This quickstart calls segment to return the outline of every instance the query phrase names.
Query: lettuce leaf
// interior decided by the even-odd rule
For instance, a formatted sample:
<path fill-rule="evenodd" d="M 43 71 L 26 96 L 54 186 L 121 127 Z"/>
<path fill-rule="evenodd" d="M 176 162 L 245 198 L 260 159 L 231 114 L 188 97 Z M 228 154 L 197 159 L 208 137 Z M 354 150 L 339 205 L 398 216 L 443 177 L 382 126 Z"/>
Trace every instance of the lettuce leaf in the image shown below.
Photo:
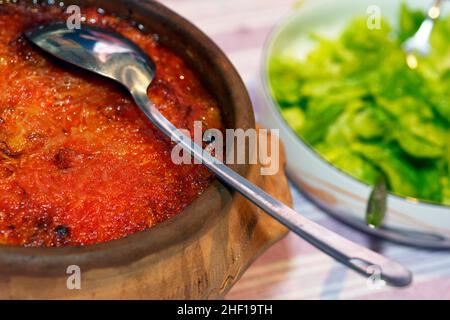
<path fill-rule="evenodd" d="M 311 37 L 316 43 L 315 48 L 302 60 L 284 55 L 273 57 L 269 64 L 270 86 L 286 120 L 293 128 L 297 134 L 313 147 L 329 162 L 357 179 L 372 185 L 380 174 L 386 177 L 389 190 L 400 195 L 441 203 L 450 204 L 450 43 L 450 17 L 445 17 L 437 22 L 431 38 L 432 52 L 428 57 L 419 59 L 418 69 L 411 70 L 407 67 L 401 45 L 404 40 L 415 33 L 425 16 L 423 12 L 411 10 L 404 4 L 400 7 L 399 25 L 393 26 L 382 20 L 381 29 L 369 30 L 366 26 L 366 17 L 355 17 L 336 39 L 328 39 L 315 34 Z"/>

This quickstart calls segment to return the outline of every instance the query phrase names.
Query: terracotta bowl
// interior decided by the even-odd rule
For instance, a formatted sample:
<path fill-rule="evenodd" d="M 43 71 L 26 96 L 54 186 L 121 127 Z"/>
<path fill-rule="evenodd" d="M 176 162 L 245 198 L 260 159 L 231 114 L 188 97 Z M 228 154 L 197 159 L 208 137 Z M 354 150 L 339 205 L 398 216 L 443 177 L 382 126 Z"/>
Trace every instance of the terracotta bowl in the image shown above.
<path fill-rule="evenodd" d="M 0 246 L 0 287 L 1 297 L 60 297 L 66 295 L 54 288 L 42 288 L 42 286 L 60 286 L 64 291 L 67 267 L 71 265 L 78 265 L 84 273 L 91 272 L 91 278 L 113 277 L 120 271 L 121 273 L 134 272 L 125 268 L 136 262 L 146 260 L 147 265 L 156 264 L 164 260 L 169 249 L 175 247 L 181 248 L 197 235 L 215 225 L 219 219 L 230 207 L 233 193 L 216 180 L 202 195 L 183 212 L 175 217 L 164 222 L 151 229 L 120 239 L 101 244 L 82 247 L 48 248 L 32 248 Z M 254 117 L 250 100 L 243 82 L 230 62 L 221 50 L 204 34 L 186 20 L 162 5 L 154 1 L 132 0 L 101 1 L 88 0 L 84 1 L 70 1 L 70 4 L 78 4 L 82 7 L 93 6 L 102 8 L 121 17 L 132 20 L 143 25 L 146 31 L 158 34 L 162 43 L 182 57 L 197 73 L 203 80 L 204 84 L 217 100 L 222 109 L 226 128 L 239 128 L 246 129 L 255 127 Z M 241 165 L 233 168 L 244 176 L 248 174 L 249 166 Z M 159 297 L 156 292 L 150 297 Z M 106 292 L 104 296 L 115 296 Z M 181 295 L 174 294 L 174 298 Z"/>

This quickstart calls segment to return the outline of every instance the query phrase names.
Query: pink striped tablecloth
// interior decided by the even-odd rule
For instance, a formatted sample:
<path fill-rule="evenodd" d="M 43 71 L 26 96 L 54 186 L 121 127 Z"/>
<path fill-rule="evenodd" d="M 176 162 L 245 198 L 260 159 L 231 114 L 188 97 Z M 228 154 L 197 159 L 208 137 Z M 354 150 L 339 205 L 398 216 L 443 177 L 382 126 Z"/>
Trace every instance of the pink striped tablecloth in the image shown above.
<path fill-rule="evenodd" d="M 357 242 L 372 248 L 404 264 L 414 272 L 414 283 L 406 289 L 400 289 L 387 287 L 375 288 L 367 285 L 367 280 L 340 265 L 294 235 L 290 234 L 270 249 L 252 265 L 228 295 L 228 299 L 450 299 L 450 252 L 419 250 L 373 239 L 334 220 L 303 197 L 296 187 L 291 186 L 296 209 L 309 218 Z M 187 18 L 207 34 L 225 51 L 240 73 L 251 94 L 255 92 L 255 84 L 259 75 L 259 64 L 263 45 L 270 30 L 279 19 L 288 12 L 297 1 L 293 0 L 160 0 L 166 5 Z"/>

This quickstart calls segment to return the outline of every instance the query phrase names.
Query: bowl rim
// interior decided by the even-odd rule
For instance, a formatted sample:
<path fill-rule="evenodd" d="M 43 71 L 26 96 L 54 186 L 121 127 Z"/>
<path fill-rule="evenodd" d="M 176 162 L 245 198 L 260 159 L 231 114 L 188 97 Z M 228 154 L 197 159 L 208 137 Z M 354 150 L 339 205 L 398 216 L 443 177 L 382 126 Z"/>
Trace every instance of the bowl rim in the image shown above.
<path fill-rule="evenodd" d="M 305 1 L 302 6 L 295 8 L 291 11 L 283 16 L 272 28 L 265 40 L 261 57 L 260 70 L 260 80 L 262 84 L 262 89 L 265 100 L 269 103 L 270 107 L 274 112 L 277 122 L 284 126 L 285 130 L 291 138 L 296 141 L 297 146 L 305 148 L 312 152 L 316 160 L 325 164 L 333 171 L 346 179 L 358 184 L 361 187 L 372 189 L 372 186 L 355 178 L 346 172 L 336 167 L 330 162 L 324 158 L 306 141 L 301 137 L 295 133 L 293 129 L 287 122 L 281 114 L 281 107 L 275 99 L 272 93 L 268 71 L 271 53 L 274 43 L 278 37 L 283 31 L 297 16 L 302 14 L 303 7 L 308 3 L 312 3 L 312 1 Z M 411 203 L 417 205 L 428 206 L 433 208 L 450 209 L 450 205 L 442 204 L 413 197 L 403 196 L 390 192 L 388 192 L 388 197 L 401 201 Z"/>
<path fill-rule="evenodd" d="M 227 210 L 231 204 L 235 192 L 222 184 L 215 178 L 211 185 L 192 203 L 177 215 L 151 228 L 131 234 L 125 237 L 98 244 L 82 246 L 50 247 L 29 247 L 0 245 L 0 271 L 9 274 L 44 276 L 48 277 L 66 275 L 66 268 L 70 265 L 79 265 L 83 271 L 92 269 L 107 268 L 127 265 L 148 256 L 155 255 L 181 242 L 189 242 L 193 236 L 210 228 Z M 251 101 L 245 85 L 237 71 L 223 51 L 206 35 L 192 23 L 159 2 L 147 0 L 74 0 L 69 4 L 77 4 L 84 8 L 89 7 L 106 8 L 106 12 L 146 25 L 139 16 L 155 19 L 165 28 L 170 28 L 171 35 L 188 39 L 198 54 L 209 59 L 205 62 L 220 72 L 220 78 L 225 86 L 226 92 L 229 96 L 229 107 L 233 114 L 232 124 L 234 128 L 241 128 L 245 130 L 255 127 L 255 120 Z M 250 168 L 249 164 L 229 165 L 241 175 L 247 176 Z"/>

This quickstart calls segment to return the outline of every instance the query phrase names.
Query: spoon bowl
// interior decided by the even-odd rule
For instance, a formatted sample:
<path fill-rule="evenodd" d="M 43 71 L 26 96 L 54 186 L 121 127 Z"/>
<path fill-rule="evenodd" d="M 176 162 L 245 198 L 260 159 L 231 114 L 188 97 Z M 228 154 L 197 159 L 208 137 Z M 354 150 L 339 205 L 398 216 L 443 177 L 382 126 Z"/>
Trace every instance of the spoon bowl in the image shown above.
<path fill-rule="evenodd" d="M 55 23 L 44 27 L 38 27 L 26 32 L 25 36 L 29 39 L 36 45 L 52 55 L 62 60 L 114 80 L 123 85 L 130 90 L 139 86 L 141 90 L 146 90 L 155 76 L 156 67 L 152 60 L 135 44 L 131 41 L 119 34 L 110 34 L 104 30 L 96 27 L 83 28 L 79 29 L 70 29 L 63 23 Z"/>

